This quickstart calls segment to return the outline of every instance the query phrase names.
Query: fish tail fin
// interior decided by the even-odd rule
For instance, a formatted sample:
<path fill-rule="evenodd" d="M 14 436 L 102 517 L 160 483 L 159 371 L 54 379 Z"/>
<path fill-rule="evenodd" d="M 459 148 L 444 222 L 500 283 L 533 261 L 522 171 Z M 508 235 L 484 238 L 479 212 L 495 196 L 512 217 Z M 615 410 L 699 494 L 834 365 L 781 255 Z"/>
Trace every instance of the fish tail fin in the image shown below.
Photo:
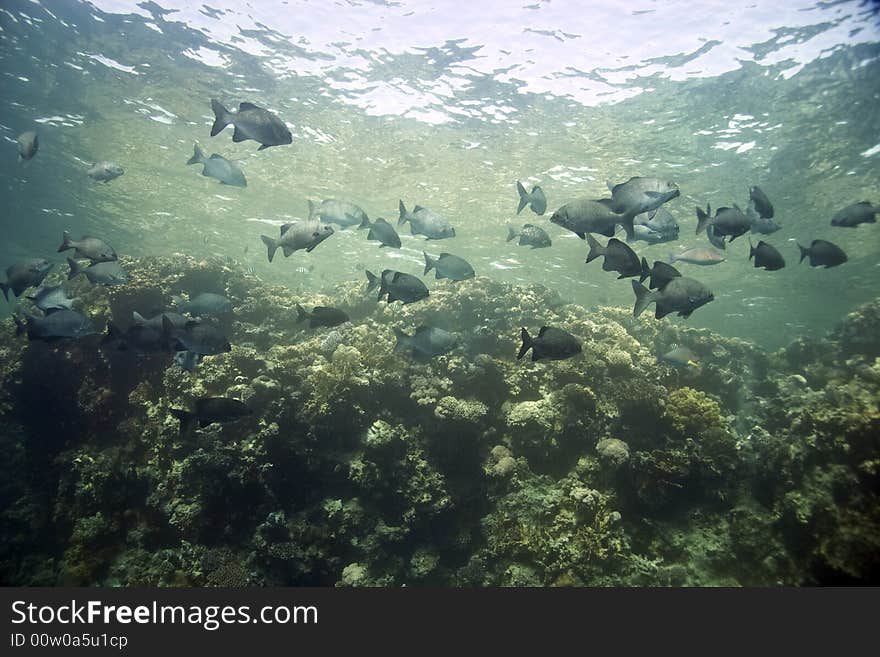
<path fill-rule="evenodd" d="M 425 259 L 425 267 L 423 275 L 428 274 L 428 272 L 435 268 L 437 260 L 432 259 L 426 252 L 422 252 Z"/>
<path fill-rule="evenodd" d="M 587 233 L 586 237 L 589 247 L 589 252 L 585 262 L 588 263 L 600 256 L 605 254 L 605 249 L 591 234 Z"/>
<path fill-rule="evenodd" d="M 639 282 L 641 283 L 647 278 L 651 276 L 651 270 L 645 257 L 641 257 L 641 272 L 639 276 Z"/>
<path fill-rule="evenodd" d="M 57 252 L 61 252 L 72 248 L 71 243 L 71 237 L 69 231 L 63 231 L 63 239 L 62 243 L 58 248 Z"/>
<path fill-rule="evenodd" d="M 696 210 L 696 214 L 698 219 L 698 223 L 696 229 L 696 234 L 700 234 L 704 230 L 705 230 L 710 223 L 710 216 L 711 210 L 709 205 L 707 204 L 706 212 L 697 206 Z"/>
<path fill-rule="evenodd" d="M 296 310 L 297 314 L 296 323 L 300 323 L 305 320 L 309 318 L 309 315 L 298 302 L 296 305 Z"/>
<path fill-rule="evenodd" d="M 194 145 L 194 152 L 191 158 L 185 163 L 188 165 L 196 164 L 205 162 L 205 157 L 203 152 L 196 142 Z"/>
<path fill-rule="evenodd" d="M 403 350 L 407 348 L 409 341 L 410 337 L 405 334 L 400 328 L 394 327 L 394 331 L 396 339 L 396 343 L 393 349 L 394 353 L 398 353 Z"/>
<path fill-rule="evenodd" d="M 173 416 L 179 420 L 180 424 L 180 430 L 179 434 L 181 437 L 185 435 L 191 427 L 195 419 L 195 415 L 185 410 L 171 408 L 169 411 Z"/>
<path fill-rule="evenodd" d="M 511 241 L 517 237 L 517 234 L 512 227 L 508 225 L 508 235 L 506 239 L 506 243 Z"/>
<path fill-rule="evenodd" d="M 82 269 L 78 262 L 71 258 L 66 258 L 69 266 L 68 280 L 70 280 L 82 273 Z"/>
<path fill-rule="evenodd" d="M 362 219 L 360 225 L 359 223 L 358 229 L 367 229 L 371 228 L 371 225 L 369 219 L 367 215 L 364 215 L 363 219 Z"/>
<path fill-rule="evenodd" d="M 797 243 L 797 245 L 800 250 L 800 258 L 799 263 L 804 261 L 803 260 L 810 254 L 810 249 L 809 247 L 805 247 Z"/>
<path fill-rule="evenodd" d="M 398 226 L 402 225 L 407 219 L 407 212 L 404 204 L 401 199 L 399 202 L 399 213 Z"/>
<path fill-rule="evenodd" d="M 635 281 L 631 281 L 633 290 L 636 296 L 633 312 L 633 317 L 638 317 L 651 302 L 655 300 L 655 295 L 648 290 L 645 286 L 640 283 Z"/>
<path fill-rule="evenodd" d="M 5 282 L 0 282 L 0 288 L 3 292 L 4 297 L 8 302 L 8 291 L 10 288 L 9 284 Z"/>
<path fill-rule="evenodd" d="M 266 246 L 267 250 L 268 261 L 271 263 L 273 259 L 278 246 L 277 242 L 273 239 L 265 235 L 261 235 L 261 239 Z"/>
<path fill-rule="evenodd" d="M 371 291 L 377 287 L 379 283 L 379 277 L 374 274 L 368 270 L 365 270 L 368 282 L 367 289 L 368 292 Z"/>
<path fill-rule="evenodd" d="M 530 348 L 532 348 L 534 345 L 533 341 L 526 328 L 522 327 L 521 330 L 521 336 L 522 344 L 520 348 L 517 356 L 517 360 L 520 360 Z"/>
<path fill-rule="evenodd" d="M 146 320 L 141 314 L 136 311 L 132 311 L 132 317 L 133 321 L 137 324 L 143 324 L 147 321 Z"/>
<path fill-rule="evenodd" d="M 211 106 L 215 116 L 215 119 L 211 129 L 211 137 L 215 136 L 221 132 L 224 128 L 232 122 L 232 117 L 228 111 L 220 102 L 215 99 L 211 99 Z"/>
<path fill-rule="evenodd" d="M 516 185 L 519 196 L 519 201 L 517 211 L 517 215 L 521 214 L 520 213 L 530 201 L 529 195 L 528 193 L 520 181 L 516 181 Z"/>
<path fill-rule="evenodd" d="M 312 200 L 308 200 L 308 216 L 309 220 L 312 220 L 318 215 L 319 211 L 316 205 Z"/>

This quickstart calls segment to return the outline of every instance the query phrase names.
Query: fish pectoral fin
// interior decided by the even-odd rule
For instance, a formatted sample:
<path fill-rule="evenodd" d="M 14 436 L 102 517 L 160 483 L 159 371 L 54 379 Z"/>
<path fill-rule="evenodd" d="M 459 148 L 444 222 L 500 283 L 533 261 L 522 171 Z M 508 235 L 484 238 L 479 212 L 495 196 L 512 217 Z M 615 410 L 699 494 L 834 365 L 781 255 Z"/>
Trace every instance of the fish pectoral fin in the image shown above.
<path fill-rule="evenodd" d="M 271 146 L 263 143 L 258 149 L 258 151 L 261 151 Z"/>
<path fill-rule="evenodd" d="M 233 142 L 240 142 L 246 140 L 247 138 L 248 137 L 244 136 L 237 126 L 236 127 L 233 134 Z"/>
<path fill-rule="evenodd" d="M 661 197 L 661 194 L 658 192 L 650 191 L 646 191 L 645 194 L 648 197 L 654 199 Z"/>
<path fill-rule="evenodd" d="M 289 257 L 294 251 L 295 250 L 288 246 L 282 246 L 284 257 Z"/>
<path fill-rule="evenodd" d="M 239 107 L 239 111 L 253 110 L 257 110 L 261 109 L 261 108 L 252 103 L 244 101 L 240 103 Z"/>

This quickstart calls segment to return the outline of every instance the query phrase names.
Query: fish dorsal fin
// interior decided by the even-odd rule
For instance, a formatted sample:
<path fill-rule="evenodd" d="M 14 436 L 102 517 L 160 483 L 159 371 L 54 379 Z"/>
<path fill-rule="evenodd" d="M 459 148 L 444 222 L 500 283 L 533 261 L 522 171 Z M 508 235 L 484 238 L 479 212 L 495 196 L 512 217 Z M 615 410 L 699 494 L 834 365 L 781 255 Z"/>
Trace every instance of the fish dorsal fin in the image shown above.
<path fill-rule="evenodd" d="M 606 180 L 606 185 L 609 191 L 613 192 L 616 186 L 610 180 Z"/>
<path fill-rule="evenodd" d="M 538 336 L 539 338 L 543 336 L 550 327 L 546 326 L 542 326 L 540 330 L 539 331 Z"/>
<path fill-rule="evenodd" d="M 413 209 L 413 213 L 426 209 L 419 205 L 415 205 Z"/>
<path fill-rule="evenodd" d="M 241 102 L 239 106 L 239 111 L 254 110 L 259 110 L 263 108 L 261 108 L 254 104 L 249 102 Z"/>
<path fill-rule="evenodd" d="M 533 224 L 529 223 L 523 225 L 523 229 L 532 228 L 536 227 Z"/>
<path fill-rule="evenodd" d="M 719 207 L 721 208 L 717 208 L 715 212 L 715 216 L 725 211 L 730 210 L 730 208 L 726 207 Z"/>
<path fill-rule="evenodd" d="M 292 223 L 286 223 L 281 225 L 280 230 L 280 234 L 283 236 L 294 224 L 294 222 L 290 222 Z"/>
<path fill-rule="evenodd" d="M 215 153 L 211 155 L 209 159 L 214 160 L 218 159 L 220 160 L 224 160 L 223 156 L 220 155 L 216 153 Z"/>

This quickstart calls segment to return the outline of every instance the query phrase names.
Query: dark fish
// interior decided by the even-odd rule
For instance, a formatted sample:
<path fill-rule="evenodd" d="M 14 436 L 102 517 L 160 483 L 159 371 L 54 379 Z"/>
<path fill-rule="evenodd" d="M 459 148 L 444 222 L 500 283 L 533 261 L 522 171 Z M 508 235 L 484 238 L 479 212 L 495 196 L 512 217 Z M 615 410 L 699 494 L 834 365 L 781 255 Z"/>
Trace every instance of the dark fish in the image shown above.
<path fill-rule="evenodd" d="M 194 155 L 187 161 L 186 165 L 199 164 L 203 164 L 202 176 L 211 177 L 217 180 L 222 184 L 231 186 L 246 187 L 247 183 L 244 175 L 239 166 L 216 153 L 207 158 L 198 144 L 194 144 Z"/>
<path fill-rule="evenodd" d="M 641 270 L 639 282 L 643 282 L 646 278 L 650 277 L 649 288 L 654 289 L 663 288 L 670 281 L 674 278 L 681 276 L 680 272 L 669 264 L 661 261 L 655 261 L 653 267 L 649 267 L 646 258 L 642 258 L 641 263 Z"/>
<path fill-rule="evenodd" d="M 544 215 L 547 205 L 547 199 L 541 187 L 537 186 L 533 186 L 531 192 L 527 192 L 521 182 L 517 180 L 516 186 L 519 196 L 519 201 L 517 211 L 517 216 L 527 204 L 536 215 Z"/>
<path fill-rule="evenodd" d="M 654 244 L 677 240 L 679 236 L 680 228 L 674 217 L 666 209 L 661 207 L 655 210 L 637 215 L 634 219 L 634 234 L 633 241 L 643 241 Z"/>
<path fill-rule="evenodd" d="M 95 262 L 107 262 L 117 260 L 117 255 L 114 249 L 99 238 L 85 236 L 77 241 L 72 240 L 69 232 L 64 231 L 62 244 L 58 247 L 57 251 L 62 252 L 72 248 L 76 250 L 75 253 L 76 257 L 89 259 Z"/>
<path fill-rule="evenodd" d="M 709 266 L 718 264 L 726 260 L 718 251 L 704 247 L 693 247 L 677 253 L 669 253 L 668 260 L 669 263 L 682 262 L 703 266 Z"/>
<path fill-rule="evenodd" d="M 27 288 L 39 286 L 54 265 L 43 259 L 30 259 L 13 264 L 6 269 L 7 280 L 0 283 L 0 287 L 3 291 L 5 299 L 9 300 L 8 294 L 11 289 L 15 297 L 20 296 Z"/>
<path fill-rule="evenodd" d="M 65 338 L 79 338 L 95 334 L 96 332 L 90 319 L 81 313 L 71 310 L 59 310 L 43 317 L 26 315 L 24 321 L 15 316 L 16 328 L 16 336 L 26 332 L 29 340 L 39 340 L 50 341 Z"/>
<path fill-rule="evenodd" d="M 373 241 L 380 241 L 380 248 L 387 246 L 394 248 L 401 248 L 401 243 L 400 238 L 394 227 L 381 217 L 378 218 L 371 224 L 366 216 L 359 227 L 360 229 L 369 228 L 367 239 Z"/>
<path fill-rule="evenodd" d="M 401 329 L 393 328 L 397 341 L 394 349 L 395 353 L 401 351 L 409 349 L 416 360 L 426 360 L 448 352 L 455 348 L 458 342 L 458 336 L 454 333 L 435 327 L 423 326 L 417 328 L 413 336 L 408 336 Z"/>
<path fill-rule="evenodd" d="M 176 346 L 178 351 L 189 351 L 200 356 L 214 355 L 231 351 L 231 346 L 223 332 L 214 325 L 192 321 L 187 322 L 183 328 L 175 328 L 173 324 L 168 318 L 163 316 L 163 330 L 171 339 L 172 344 Z"/>
<path fill-rule="evenodd" d="M 41 288 L 35 296 L 27 296 L 37 307 L 45 313 L 48 313 L 57 310 L 71 310 L 74 302 L 79 300 L 75 298 L 71 299 L 67 295 L 62 285 Z"/>
<path fill-rule="evenodd" d="M 855 227 L 863 223 L 876 223 L 876 215 L 880 212 L 880 208 L 874 207 L 870 202 L 864 201 L 846 207 L 835 213 L 831 220 L 831 225 L 841 227 Z"/>
<path fill-rule="evenodd" d="M 276 240 L 261 234 L 261 239 L 267 247 L 268 261 L 271 263 L 278 248 L 282 248 L 285 257 L 289 257 L 294 252 L 301 249 L 311 252 L 323 241 L 335 232 L 332 227 L 319 221 L 298 221 L 282 225 L 280 231 L 280 237 Z"/>
<path fill-rule="evenodd" d="M 717 235 L 715 231 L 714 226 L 709 225 L 706 230 L 708 241 L 714 246 L 719 249 L 724 250 L 726 249 L 725 237 L 721 235 Z M 752 225 L 755 226 L 754 222 Z"/>
<path fill-rule="evenodd" d="M 758 186 L 753 186 L 749 188 L 750 201 L 750 205 L 754 207 L 759 216 L 759 217 L 767 219 L 774 217 L 774 209 L 772 204 L 764 192 Z"/>
<path fill-rule="evenodd" d="M 308 319 L 310 328 L 321 327 L 333 327 L 349 321 L 349 317 L 344 311 L 331 307 L 318 306 L 314 307 L 311 313 L 306 312 L 300 304 L 296 304 L 297 317 L 296 321 L 299 323 Z"/>
<path fill-rule="evenodd" d="M 474 277 L 475 273 L 471 265 L 463 259 L 457 256 L 447 253 L 441 253 L 438 258 L 432 259 L 427 253 L 423 252 L 425 260 L 425 267 L 423 275 L 428 274 L 434 268 L 436 279 L 449 279 L 455 281 L 459 281 L 469 279 Z"/>
<path fill-rule="evenodd" d="M 664 362 L 681 367 L 698 367 L 700 359 L 693 351 L 686 347 L 680 347 L 674 344 L 670 351 L 658 356 L 658 362 Z"/>
<path fill-rule="evenodd" d="M 411 228 L 411 234 L 423 234 L 429 239 L 443 239 L 455 236 L 455 230 L 444 217 L 426 208 L 416 205 L 411 213 L 406 210 L 404 203 L 400 199 L 399 204 L 399 214 L 398 227 L 409 220 Z"/>
<path fill-rule="evenodd" d="M 113 162 L 107 161 L 97 161 L 86 172 L 88 176 L 94 180 L 105 183 L 105 184 L 116 178 L 121 177 L 124 173 L 124 169 L 119 165 Z"/>
<path fill-rule="evenodd" d="M 552 246 L 552 242 L 546 231 L 539 227 L 532 224 L 525 224 L 519 233 L 516 233 L 512 227 L 508 226 L 508 236 L 506 241 L 509 242 L 518 237 L 519 237 L 518 243 L 520 246 L 527 245 L 533 248 L 543 248 Z"/>
<path fill-rule="evenodd" d="M 350 202 L 328 199 L 321 202 L 319 206 L 310 200 L 308 201 L 309 215 L 310 220 L 317 219 L 325 223 L 336 223 L 344 229 L 350 226 L 356 226 L 363 227 L 363 222 L 368 221 L 368 217 L 362 208 Z"/>
<path fill-rule="evenodd" d="M 19 162 L 32 159 L 38 151 L 39 145 L 38 135 L 33 131 L 27 131 L 17 136 L 18 154 L 18 158 Z"/>
<path fill-rule="evenodd" d="M 171 408 L 170 413 L 180 421 L 180 433 L 182 437 L 187 432 L 194 422 L 198 422 L 198 427 L 203 428 L 215 423 L 222 423 L 231 422 L 253 414 L 252 410 L 239 400 L 222 397 L 210 397 L 196 400 L 194 411 L 189 411 Z"/>
<path fill-rule="evenodd" d="M 580 340 L 568 332 L 558 328 L 543 326 L 535 339 L 531 337 L 525 327 L 521 329 L 522 344 L 517 356 L 517 360 L 521 359 L 529 349 L 532 349 L 531 361 L 537 361 L 542 359 L 561 360 L 574 356 L 582 351 L 582 346 Z"/>
<path fill-rule="evenodd" d="M 147 353 L 152 352 L 166 351 L 168 347 L 168 337 L 163 331 L 145 325 L 135 324 L 124 331 L 112 322 L 107 323 L 107 332 L 102 340 L 102 344 L 116 344 L 119 350 L 135 349 L 135 351 Z"/>
<path fill-rule="evenodd" d="M 288 144 L 292 143 L 292 135 L 284 123 L 272 113 L 249 102 L 241 102 L 237 113 L 230 113 L 217 99 L 212 99 L 211 104 L 215 117 L 211 132 L 212 137 L 217 135 L 229 124 L 234 125 L 233 142 L 239 142 L 250 139 L 262 144 L 258 150 L 262 150 L 272 146 Z"/>
<path fill-rule="evenodd" d="M 626 215 L 618 213 L 611 207 L 612 203 L 610 199 L 606 199 L 599 201 L 587 199 L 578 199 L 562 206 L 552 214 L 550 221 L 577 234 L 581 239 L 585 239 L 586 233 L 595 233 L 610 237 L 614 236 L 618 223 L 625 229 L 628 240 L 634 237 L 633 219 L 634 215 Z"/>
<path fill-rule="evenodd" d="M 103 261 L 95 262 L 89 266 L 84 268 L 76 261 L 69 257 L 67 260 L 70 270 L 68 276 L 68 281 L 80 274 L 84 274 L 92 284 L 101 284 L 109 286 L 125 284 L 129 279 L 128 274 L 117 261 Z"/>
<path fill-rule="evenodd" d="M 749 239 L 750 249 L 749 257 L 750 261 L 754 257 L 754 265 L 757 269 L 761 267 L 769 271 L 774 271 L 785 267 L 785 263 L 784 259 L 778 250 L 771 245 L 763 241 L 759 241 L 757 246 L 753 246 Z"/>
<path fill-rule="evenodd" d="M 633 217 L 639 214 L 657 209 L 664 203 L 680 195 L 679 188 L 675 183 L 647 177 L 634 177 L 625 182 L 617 185 L 608 182 L 607 185 L 612 194 L 611 204 L 615 211 Z"/>
<path fill-rule="evenodd" d="M 387 302 L 391 303 L 399 300 L 406 304 L 429 297 L 429 291 L 423 282 L 415 276 L 392 270 L 384 270 L 379 279 L 379 286 L 378 301 L 387 296 Z M 376 277 L 367 271 L 369 282 L 368 290 L 376 287 Z"/>
<path fill-rule="evenodd" d="M 636 281 L 632 281 L 632 285 L 636 298 L 633 314 L 637 318 L 651 302 L 656 303 L 655 317 L 659 319 L 673 312 L 678 312 L 679 316 L 686 318 L 696 309 L 713 300 L 714 296 L 701 282 L 685 277 L 674 277 L 661 289 L 652 292 Z"/>
<path fill-rule="evenodd" d="M 736 206 L 729 208 L 725 207 L 717 209 L 714 216 L 710 216 L 711 212 L 710 206 L 707 205 L 706 211 L 696 207 L 698 222 L 696 233 L 697 235 L 709 226 L 714 228 L 715 236 L 729 236 L 731 242 L 737 237 L 748 232 L 752 224 L 749 218 Z"/>
<path fill-rule="evenodd" d="M 232 304 L 230 300 L 222 295 L 214 293 L 201 293 L 187 301 L 179 296 L 173 296 L 172 299 L 179 312 L 196 316 L 218 316 L 232 312 Z"/>
<path fill-rule="evenodd" d="M 181 314 L 173 312 L 164 312 L 147 319 L 137 312 L 133 310 L 132 315 L 132 319 L 135 324 L 151 328 L 158 331 L 164 331 L 164 320 L 167 319 L 171 324 L 172 328 L 179 329 L 183 329 L 189 320 Z"/>
<path fill-rule="evenodd" d="M 814 267 L 821 266 L 828 268 L 840 265 L 847 261 L 847 257 L 845 253 L 841 248 L 830 242 L 820 239 L 812 241 L 810 247 L 804 247 L 798 244 L 800 251 L 800 262 L 809 256 L 809 264 Z"/>
<path fill-rule="evenodd" d="M 611 238 L 606 246 L 602 246 L 592 235 L 588 234 L 586 238 L 589 245 L 589 252 L 585 262 L 588 263 L 600 256 L 605 256 L 602 269 L 606 271 L 615 271 L 619 273 L 618 279 L 640 275 L 642 271 L 641 264 L 637 255 L 628 245 L 615 238 Z"/>

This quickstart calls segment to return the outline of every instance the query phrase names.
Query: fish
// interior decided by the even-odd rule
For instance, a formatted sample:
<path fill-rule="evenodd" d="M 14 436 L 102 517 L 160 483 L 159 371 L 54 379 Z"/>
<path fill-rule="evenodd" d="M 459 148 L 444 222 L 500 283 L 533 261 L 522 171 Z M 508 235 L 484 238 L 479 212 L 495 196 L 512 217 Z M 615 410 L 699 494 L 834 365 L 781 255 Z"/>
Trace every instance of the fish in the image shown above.
<path fill-rule="evenodd" d="M 343 311 L 333 307 L 315 306 L 311 313 L 306 312 L 300 304 L 296 304 L 297 317 L 296 322 L 299 323 L 308 319 L 310 328 L 321 327 L 333 327 L 349 321 L 349 316 Z"/>
<path fill-rule="evenodd" d="M 746 209 L 746 215 L 751 222 L 750 232 L 754 234 L 771 234 L 781 229 L 781 225 L 772 218 L 761 217 L 751 201 Z"/>
<path fill-rule="evenodd" d="M 214 355 L 231 351 L 231 346 L 227 338 L 219 328 L 208 323 L 193 321 L 188 321 L 183 328 L 175 328 L 170 319 L 163 316 L 163 332 L 170 337 L 172 345 L 176 347 L 176 351 L 189 351 L 199 356 Z"/>
<path fill-rule="evenodd" d="M 817 239 L 812 241 L 811 245 L 807 247 L 797 244 L 800 250 L 800 263 L 809 256 L 809 264 L 813 267 L 822 266 L 829 268 L 845 263 L 847 259 L 845 252 L 838 246 L 825 240 Z"/>
<path fill-rule="evenodd" d="M 294 269 L 294 272 L 299 274 L 306 275 L 310 274 L 316 268 L 311 263 L 308 267 L 304 266 L 299 266 Z"/>
<path fill-rule="evenodd" d="M 521 337 L 522 343 L 517 356 L 517 360 L 521 359 L 530 348 L 532 350 L 531 361 L 537 361 L 542 359 L 559 360 L 566 359 L 581 353 L 582 345 L 579 339 L 565 330 L 548 326 L 542 326 L 536 338 L 531 337 L 526 328 L 521 328 Z"/>
<path fill-rule="evenodd" d="M 202 164 L 203 166 L 202 176 L 211 177 L 228 186 L 247 187 L 247 181 L 240 167 L 217 153 L 213 153 L 209 158 L 206 158 L 204 153 L 196 142 L 194 145 L 194 154 L 186 163 L 187 165 Z"/>
<path fill-rule="evenodd" d="M 201 362 L 202 356 L 190 351 L 183 350 L 175 352 L 172 360 L 183 369 L 189 372 L 191 372 L 195 370 L 200 362 Z"/>
<path fill-rule="evenodd" d="M 101 341 L 102 345 L 116 344 L 118 350 L 125 350 L 132 349 L 143 353 L 167 351 L 168 345 L 168 337 L 161 328 L 159 329 L 141 324 L 132 324 L 125 332 L 112 322 L 107 322 L 107 332 Z"/>
<path fill-rule="evenodd" d="M 334 231 L 332 227 L 319 221 L 313 220 L 309 221 L 297 221 L 285 224 L 281 226 L 279 239 L 276 240 L 261 234 L 261 239 L 268 249 L 268 261 L 272 263 L 276 250 L 281 247 L 285 257 L 289 257 L 293 252 L 304 248 L 309 253 L 323 241 L 332 235 Z"/>
<path fill-rule="evenodd" d="M 418 327 L 412 336 L 408 336 L 401 330 L 395 327 L 394 331 L 396 338 L 396 343 L 394 349 L 394 353 L 409 350 L 415 359 L 425 361 L 437 356 L 447 353 L 456 347 L 459 341 L 458 335 L 440 328 L 423 325 Z"/>
<path fill-rule="evenodd" d="M 664 287 L 672 279 L 681 276 L 680 272 L 669 264 L 661 261 L 655 261 L 653 267 L 649 267 L 647 259 L 643 257 L 641 261 L 641 272 L 639 282 L 643 282 L 645 279 L 650 277 L 649 286 L 650 289 L 656 289 Z"/>
<path fill-rule="evenodd" d="M 611 204 L 615 212 L 622 213 L 632 217 L 642 213 L 649 212 L 658 208 L 663 204 L 679 196 L 680 191 L 676 183 L 648 177 L 632 177 L 628 181 L 615 185 L 610 182 L 606 183 L 612 195 Z"/>
<path fill-rule="evenodd" d="M 198 423 L 199 428 L 204 428 L 214 423 L 228 423 L 252 415 L 253 411 L 241 401 L 232 398 L 222 397 L 209 397 L 196 400 L 194 411 L 172 408 L 168 411 L 180 421 L 180 436 L 185 435 L 194 423 Z"/>
<path fill-rule="evenodd" d="M 627 244 L 615 238 L 611 238 L 604 247 L 591 235 L 587 233 L 586 237 L 589 247 L 589 252 L 585 262 L 588 263 L 600 256 L 604 256 L 603 271 L 615 271 L 619 273 L 618 279 L 640 275 L 642 271 L 641 264 L 637 255 Z"/>
<path fill-rule="evenodd" d="M 181 314 L 173 312 L 162 312 L 148 319 L 144 317 L 136 311 L 132 311 L 132 320 L 134 324 L 144 326 L 159 331 L 165 330 L 165 326 L 164 321 L 167 319 L 170 323 L 172 328 L 179 329 L 183 329 L 189 320 Z"/>
<path fill-rule="evenodd" d="M 30 161 L 37 153 L 39 146 L 38 134 L 34 131 L 27 131 L 22 133 L 17 137 L 18 155 L 18 162 Z"/>
<path fill-rule="evenodd" d="M 94 262 L 89 267 L 83 267 L 76 261 L 71 258 L 66 258 L 69 266 L 68 280 L 71 280 L 80 274 L 84 274 L 92 284 L 101 284 L 109 286 L 120 285 L 128 282 L 129 278 L 128 274 L 117 261 Z"/>
<path fill-rule="evenodd" d="M 532 187 L 531 192 L 527 192 L 521 182 L 517 180 L 516 186 L 519 196 L 519 201 L 517 211 L 517 216 L 528 204 L 533 212 L 538 215 L 542 215 L 546 212 L 547 200 L 542 188 L 536 185 Z"/>
<path fill-rule="evenodd" d="M 706 212 L 696 207 L 698 221 L 696 232 L 698 234 L 711 225 L 714 229 L 715 235 L 724 236 L 729 236 L 731 242 L 737 237 L 742 235 L 750 230 L 752 223 L 748 217 L 735 205 L 731 208 L 726 207 L 718 208 L 714 216 L 710 216 L 711 212 L 711 207 L 707 204 Z"/>
<path fill-rule="evenodd" d="M 36 295 L 26 297 L 30 300 L 33 301 L 37 308 L 48 314 L 49 313 L 56 310 L 71 310 L 74 302 L 79 300 L 75 298 L 71 299 L 67 295 L 62 285 L 43 287 L 37 291 Z"/>
<path fill-rule="evenodd" d="M 759 241 L 756 247 L 752 245 L 751 239 L 749 239 L 750 250 L 749 261 L 754 257 L 754 265 L 757 269 L 761 267 L 768 271 L 774 271 L 785 267 L 785 261 L 783 257 L 777 249 L 771 245 L 763 241 Z"/>
<path fill-rule="evenodd" d="M 365 215 L 358 229 L 369 229 L 367 236 L 367 240 L 380 242 L 380 248 L 387 246 L 393 248 L 401 248 L 401 243 L 400 238 L 394 227 L 381 217 L 377 218 L 372 224 L 369 220 Z"/>
<path fill-rule="evenodd" d="M 714 250 L 706 247 L 693 247 L 678 253 L 670 252 L 667 260 L 671 264 L 678 262 L 683 262 L 696 265 L 705 266 L 715 265 L 725 261 L 725 259 L 721 254 Z"/>
<path fill-rule="evenodd" d="M 749 189 L 750 200 L 749 205 L 755 209 L 759 217 L 767 219 L 773 218 L 774 214 L 774 209 L 772 204 L 764 192 L 757 186 L 751 186 Z"/>
<path fill-rule="evenodd" d="M 71 258 L 67 258 L 69 269 L 67 280 L 71 280 L 81 274 L 85 275 L 91 284 L 100 284 L 108 286 L 121 285 L 128 282 L 129 278 L 128 274 L 117 261 L 94 262 L 87 267 L 83 267 L 80 263 Z"/>
<path fill-rule="evenodd" d="M 706 228 L 707 237 L 708 241 L 715 247 L 722 250 L 726 250 L 726 244 L 724 236 L 718 235 L 715 232 L 714 226 L 710 225 Z M 754 226 L 754 222 L 752 225 Z"/>
<path fill-rule="evenodd" d="M 211 105 L 215 118 L 211 131 L 211 137 L 215 136 L 231 123 L 234 127 L 233 142 L 240 142 L 246 140 L 253 140 L 261 144 L 258 150 L 263 150 L 272 146 L 292 144 L 292 135 L 282 120 L 269 111 L 249 102 L 240 103 L 238 111 L 234 114 L 229 112 L 218 100 L 212 98 Z"/>
<path fill-rule="evenodd" d="M 187 300 L 179 296 L 173 296 L 172 299 L 180 313 L 189 314 L 195 316 L 218 316 L 232 312 L 232 302 L 226 297 L 219 294 L 207 292 L 203 292 Z"/>
<path fill-rule="evenodd" d="M 518 237 L 519 237 L 518 245 L 522 246 L 529 245 L 532 249 L 549 247 L 553 244 L 545 230 L 532 224 L 524 224 L 519 233 L 516 233 L 512 227 L 508 225 L 508 235 L 506 241 L 509 242 Z"/>
<path fill-rule="evenodd" d="M 108 183 L 114 179 L 124 175 L 124 169 L 119 165 L 110 161 L 98 161 L 93 164 L 86 172 L 89 177 L 99 182 Z"/>
<path fill-rule="evenodd" d="M 449 279 L 455 281 L 460 281 L 473 278 L 475 274 L 473 267 L 465 260 L 457 256 L 447 253 L 441 253 L 439 257 L 435 259 L 431 258 L 427 253 L 423 252 L 425 260 L 425 267 L 423 275 L 428 274 L 434 268 L 436 279 Z"/>
<path fill-rule="evenodd" d="M 831 225 L 839 227 L 855 227 L 863 223 L 876 223 L 875 215 L 880 214 L 880 207 L 874 207 L 868 200 L 847 206 L 835 213 L 831 220 Z"/>
<path fill-rule="evenodd" d="M 643 241 L 654 244 L 677 240 L 679 236 L 680 229 L 678 223 L 669 211 L 661 207 L 649 212 L 642 213 L 634 217 L 634 237 L 631 241 Z"/>
<path fill-rule="evenodd" d="M 362 208 L 350 202 L 328 199 L 318 204 L 308 200 L 309 220 L 317 219 L 325 223 L 336 223 L 343 229 L 352 226 L 363 227 L 363 222 L 369 218 Z"/>
<path fill-rule="evenodd" d="M 632 287 L 636 297 L 633 313 L 634 317 L 638 317 L 650 303 L 656 303 L 655 317 L 659 319 L 673 312 L 684 318 L 688 318 L 694 310 L 714 300 L 714 296 L 708 288 L 697 280 L 686 277 L 674 277 L 665 286 L 655 291 L 651 291 L 638 282 L 632 281 Z"/>
<path fill-rule="evenodd" d="M 27 288 L 39 286 L 51 270 L 54 265 L 47 260 L 39 258 L 33 258 L 16 263 L 6 268 L 6 282 L 0 282 L 0 286 L 7 301 L 9 300 L 8 292 L 12 291 L 15 297 L 19 297 Z"/>
<path fill-rule="evenodd" d="M 610 199 L 604 199 L 599 201 L 582 198 L 566 204 L 555 211 L 551 217 L 550 221 L 577 234 L 581 239 L 585 239 L 586 233 L 596 233 L 608 237 L 613 237 L 618 223 L 624 228 L 628 240 L 634 238 L 633 215 L 626 215 L 618 213 L 611 207 L 612 203 Z"/>
<path fill-rule="evenodd" d="M 118 257 L 114 249 L 99 238 L 84 236 L 78 241 L 72 240 L 69 232 L 64 230 L 62 244 L 58 247 L 57 252 L 62 252 L 71 249 L 75 249 L 75 257 L 88 259 L 94 262 L 104 262 L 115 261 Z"/>
<path fill-rule="evenodd" d="M 65 338 L 82 338 L 96 333 L 94 326 L 88 317 L 76 311 L 70 310 L 59 310 L 42 317 L 27 315 L 22 319 L 16 315 L 14 319 L 16 324 L 16 335 L 26 333 L 29 340 L 35 340 L 52 341 Z"/>
<path fill-rule="evenodd" d="M 404 203 L 400 199 L 398 227 L 409 220 L 412 235 L 420 234 L 425 235 L 427 239 L 441 239 L 455 237 L 455 230 L 447 220 L 441 215 L 421 206 L 416 205 L 411 213 L 406 210 Z"/>
<path fill-rule="evenodd" d="M 691 349 L 681 346 L 673 345 L 670 351 L 658 356 L 658 362 L 663 362 L 682 367 L 698 367 L 700 359 Z"/>
<path fill-rule="evenodd" d="M 387 297 L 387 302 L 401 301 L 405 304 L 411 303 L 429 297 L 429 291 L 423 282 L 415 276 L 394 270 L 386 269 L 382 273 L 378 280 L 379 289 L 377 301 Z M 367 272 L 369 283 L 368 290 L 375 288 L 377 281 L 375 276 Z"/>

